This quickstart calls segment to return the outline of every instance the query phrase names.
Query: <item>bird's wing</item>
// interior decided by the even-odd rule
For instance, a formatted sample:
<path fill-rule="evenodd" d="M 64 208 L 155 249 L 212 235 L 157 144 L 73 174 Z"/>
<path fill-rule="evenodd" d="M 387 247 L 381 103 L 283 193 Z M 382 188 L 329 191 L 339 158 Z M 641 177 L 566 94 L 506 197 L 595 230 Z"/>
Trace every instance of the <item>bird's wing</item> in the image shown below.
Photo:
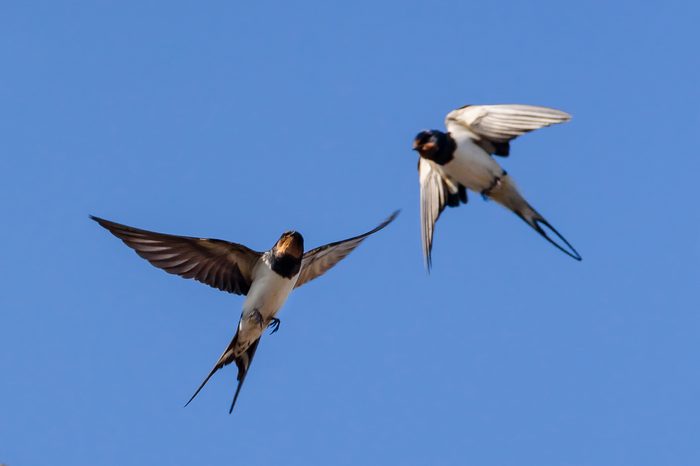
<path fill-rule="evenodd" d="M 570 120 L 571 116 L 563 111 L 545 107 L 514 104 L 501 104 L 499 105 L 468 105 L 452 111 L 446 116 L 445 123 L 448 131 L 453 131 L 455 126 L 465 127 L 485 142 L 490 142 L 491 146 L 487 145 L 486 150 L 497 155 L 507 156 L 509 151 L 508 142 L 521 135 L 534 130 Z"/>
<path fill-rule="evenodd" d="M 305 253 L 302 260 L 301 270 L 295 286 L 298 287 L 309 281 L 314 279 L 323 274 L 353 251 L 367 237 L 379 231 L 385 227 L 395 219 L 400 212 L 396 210 L 393 214 L 375 228 L 363 234 L 351 238 L 321 246 L 311 250 Z"/>
<path fill-rule="evenodd" d="M 423 252 L 426 266 L 430 271 L 431 263 L 431 255 L 434 227 L 441 213 L 446 206 L 455 207 L 468 201 L 465 187 L 444 177 L 436 166 L 430 161 L 420 157 L 418 167 L 419 172 L 421 229 Z"/>
<path fill-rule="evenodd" d="M 221 240 L 171 235 L 142 230 L 92 216 L 90 217 L 112 233 L 153 265 L 169 273 L 179 275 L 185 278 L 192 278 L 215 288 L 232 293 L 246 295 L 251 285 L 253 269 L 261 254 L 242 245 Z"/>

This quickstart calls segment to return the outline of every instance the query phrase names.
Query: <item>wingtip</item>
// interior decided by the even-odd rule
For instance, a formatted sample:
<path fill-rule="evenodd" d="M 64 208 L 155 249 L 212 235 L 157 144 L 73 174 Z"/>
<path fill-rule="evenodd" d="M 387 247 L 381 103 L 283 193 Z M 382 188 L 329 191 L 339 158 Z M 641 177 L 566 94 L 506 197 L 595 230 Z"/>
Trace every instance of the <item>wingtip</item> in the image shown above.
<path fill-rule="evenodd" d="M 559 123 L 564 123 L 569 121 L 572 119 L 572 115 L 569 113 L 565 111 L 555 108 L 549 108 L 552 110 L 556 113 L 560 120 Z"/>
<path fill-rule="evenodd" d="M 106 219 L 90 214 L 89 213 L 89 218 L 94 221 L 100 226 L 106 229 L 114 234 L 112 231 L 111 226 L 115 224 L 114 223 Z"/>
<path fill-rule="evenodd" d="M 398 216 L 401 212 L 401 209 L 397 209 L 388 217 L 387 221 L 390 222 L 394 221 Z"/>
<path fill-rule="evenodd" d="M 401 211 L 401 209 L 397 209 L 388 217 L 385 220 L 372 230 L 364 235 L 362 236 L 367 236 L 375 233 L 381 230 L 387 226 L 394 221 Z"/>
<path fill-rule="evenodd" d="M 432 267 L 432 259 L 430 255 L 428 254 L 429 255 L 424 255 L 424 266 L 427 274 L 430 275 L 430 274 Z"/>
<path fill-rule="evenodd" d="M 100 225 L 104 227 L 109 221 L 103 218 L 90 214 L 89 213 L 89 218 L 94 221 Z"/>

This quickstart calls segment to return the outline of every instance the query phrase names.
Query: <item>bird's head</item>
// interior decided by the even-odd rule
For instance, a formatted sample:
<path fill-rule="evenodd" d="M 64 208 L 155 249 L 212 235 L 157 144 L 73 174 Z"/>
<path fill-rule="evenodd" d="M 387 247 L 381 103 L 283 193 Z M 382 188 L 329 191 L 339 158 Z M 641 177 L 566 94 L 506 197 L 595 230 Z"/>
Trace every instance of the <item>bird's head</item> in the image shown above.
<path fill-rule="evenodd" d="M 439 151 L 440 147 L 440 140 L 443 133 L 437 130 L 424 130 L 417 134 L 413 143 L 413 150 L 419 152 L 420 156 L 426 158 L 431 159 L 433 155 Z"/>
<path fill-rule="evenodd" d="M 304 243 L 303 236 L 299 233 L 295 231 L 287 231 L 280 236 L 273 249 L 276 256 L 280 256 L 289 255 L 295 258 L 300 258 L 303 256 L 304 248 Z"/>

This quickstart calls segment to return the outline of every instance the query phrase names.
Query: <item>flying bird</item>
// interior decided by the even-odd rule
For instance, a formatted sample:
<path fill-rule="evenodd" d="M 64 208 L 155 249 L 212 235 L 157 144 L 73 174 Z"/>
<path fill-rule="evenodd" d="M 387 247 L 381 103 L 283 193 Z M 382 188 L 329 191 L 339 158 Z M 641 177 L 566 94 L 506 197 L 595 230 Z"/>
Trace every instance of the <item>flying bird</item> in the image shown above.
<path fill-rule="evenodd" d="M 420 154 L 418 165 L 420 189 L 420 207 L 423 254 L 428 271 L 432 263 L 431 254 L 435 224 L 446 206 L 455 207 L 467 202 L 467 189 L 479 193 L 486 199 L 492 199 L 512 211 L 548 241 L 569 256 L 580 261 L 581 257 L 575 249 L 545 218 L 530 205 L 520 193 L 513 180 L 501 167 L 492 155 L 507 157 L 510 152 L 510 141 L 530 131 L 570 120 L 570 114 L 552 108 L 524 105 L 509 104 L 505 105 L 468 105 L 448 113 L 445 120 L 447 132 L 436 130 L 424 130 L 414 138 L 413 149 Z M 545 228 L 555 235 L 559 242 L 548 235 Z"/>
<path fill-rule="evenodd" d="M 243 245 L 227 241 L 165 234 L 135 228 L 93 216 L 89 216 L 117 237 L 144 259 L 169 273 L 192 279 L 223 291 L 246 296 L 235 335 L 210 372 L 186 404 L 190 403 L 214 374 L 223 367 L 235 361 L 238 370 L 237 379 L 238 383 L 229 411 L 232 412 L 265 328 L 270 327 L 273 334 L 279 327 L 280 321 L 276 316 L 292 290 L 322 275 L 354 250 L 367 237 L 381 230 L 394 220 L 400 211 L 396 211 L 377 227 L 361 235 L 335 242 L 304 252 L 304 240 L 300 233 L 293 231 L 284 232 L 271 249 L 265 252 L 254 251 Z"/>

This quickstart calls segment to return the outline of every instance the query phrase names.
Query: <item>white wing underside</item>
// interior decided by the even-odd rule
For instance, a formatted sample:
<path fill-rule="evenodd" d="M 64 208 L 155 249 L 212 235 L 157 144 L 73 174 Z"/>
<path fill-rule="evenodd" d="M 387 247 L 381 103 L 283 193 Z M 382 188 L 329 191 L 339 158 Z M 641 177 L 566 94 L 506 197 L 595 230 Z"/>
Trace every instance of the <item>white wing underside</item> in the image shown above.
<path fill-rule="evenodd" d="M 465 127 L 477 136 L 496 142 L 507 142 L 521 135 L 534 130 L 570 120 L 571 116 L 566 112 L 546 107 L 515 104 L 501 104 L 497 105 L 469 105 L 453 111 L 446 116 L 445 124 L 448 131 L 457 131 Z"/>
<path fill-rule="evenodd" d="M 448 194 L 457 194 L 460 187 L 443 175 L 439 166 L 428 160 L 420 158 L 419 163 L 420 201 L 421 231 L 423 252 L 427 267 L 430 268 L 431 260 L 431 254 L 434 226 L 447 202 Z"/>

